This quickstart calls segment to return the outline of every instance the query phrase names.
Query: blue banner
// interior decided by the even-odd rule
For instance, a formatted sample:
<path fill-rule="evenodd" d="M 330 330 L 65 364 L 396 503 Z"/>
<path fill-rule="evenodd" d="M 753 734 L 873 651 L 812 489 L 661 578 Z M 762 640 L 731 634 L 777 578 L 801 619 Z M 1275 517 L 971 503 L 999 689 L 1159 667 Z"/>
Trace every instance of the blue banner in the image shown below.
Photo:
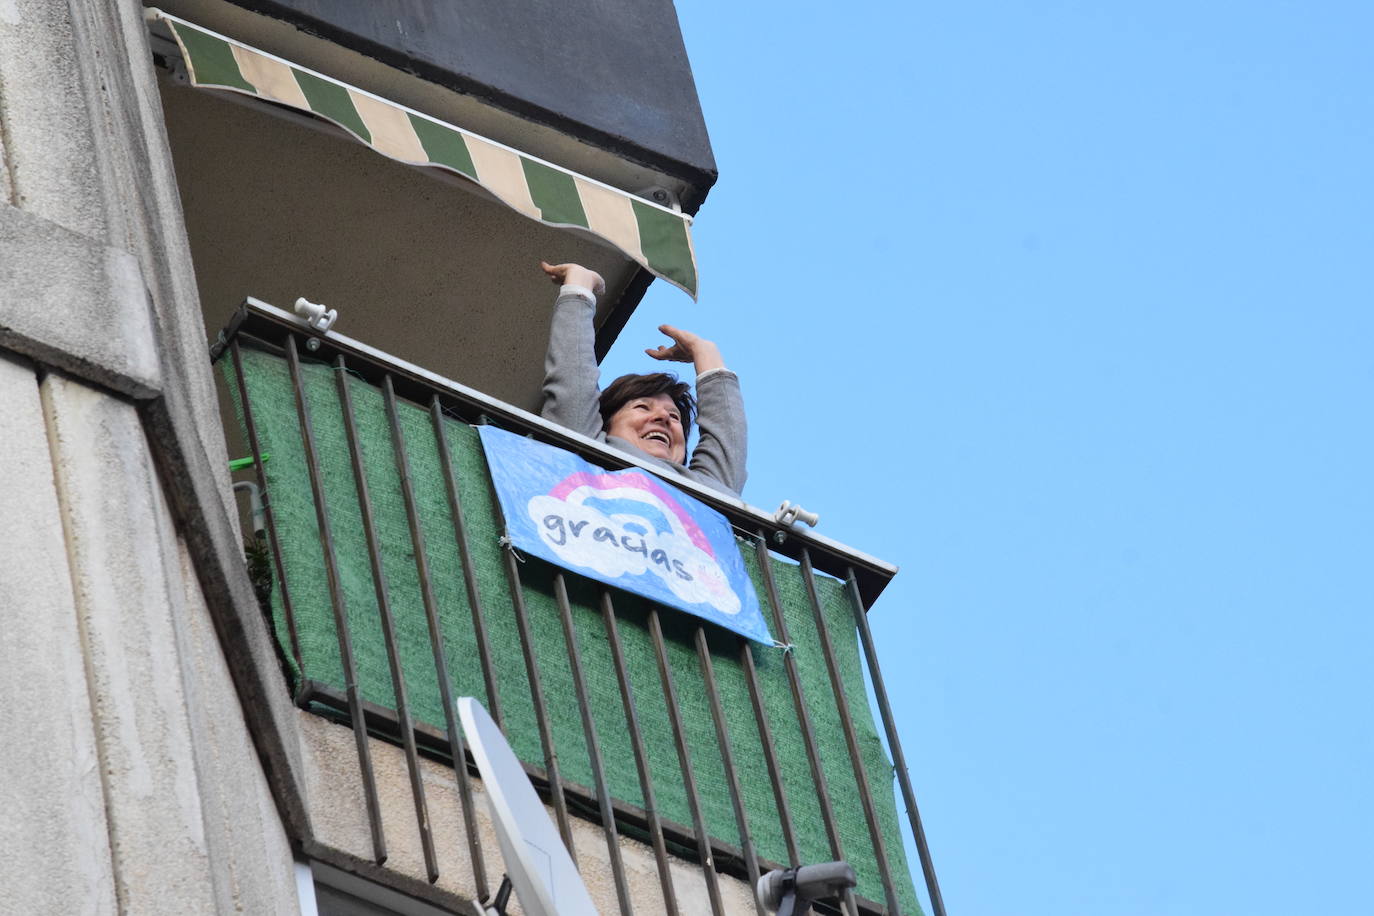
<path fill-rule="evenodd" d="M 648 473 L 635 469 L 607 472 L 566 451 L 490 426 L 478 429 L 511 543 L 518 549 L 576 573 L 694 615 L 764 644 L 773 644 L 729 522 L 721 514 Z"/>

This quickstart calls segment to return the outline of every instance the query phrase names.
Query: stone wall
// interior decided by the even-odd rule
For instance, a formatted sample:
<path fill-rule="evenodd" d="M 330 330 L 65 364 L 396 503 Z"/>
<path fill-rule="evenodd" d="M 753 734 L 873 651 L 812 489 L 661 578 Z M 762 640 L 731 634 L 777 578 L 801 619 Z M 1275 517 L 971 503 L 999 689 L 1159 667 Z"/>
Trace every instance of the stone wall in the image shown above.
<path fill-rule="evenodd" d="M 429 886 L 403 749 L 372 738 L 370 750 L 388 850 L 387 881 L 442 905 L 456 906 L 475 895 L 475 882 L 469 857 L 456 777 L 449 766 L 421 758 L 423 783 L 439 867 L 439 880 Z M 316 832 L 311 854 L 340 867 L 374 878 L 381 871 L 367 861 L 371 850 L 371 839 L 352 730 L 302 711 L 298 713 L 311 821 Z M 611 914 L 619 911 L 606 835 L 599 824 L 574 817 L 571 821 L 578 868 L 600 912 Z M 617 840 L 636 913 L 667 913 L 652 847 L 622 835 Z M 700 865 L 670 856 L 670 868 L 677 904 L 683 916 L 706 916 L 712 912 Z M 473 779 L 474 809 L 490 884 L 497 885 L 504 870 L 481 781 Z M 726 914 L 755 914 L 752 888 L 745 881 L 718 875 Z M 520 912 L 513 903 L 510 913 Z"/>
<path fill-rule="evenodd" d="M 0 436 L 7 466 L 0 484 L 0 620 L 0 684 L 7 688 L 9 732 L 0 747 L 0 838 L 7 852 L 5 909 L 25 913 L 297 913 L 289 834 L 291 731 L 250 727 L 247 719 L 293 724 L 285 691 L 262 677 L 252 653 L 271 650 L 242 568 L 224 453 L 194 284 L 139 5 L 131 2 L 4 0 L 0 4 Z"/>

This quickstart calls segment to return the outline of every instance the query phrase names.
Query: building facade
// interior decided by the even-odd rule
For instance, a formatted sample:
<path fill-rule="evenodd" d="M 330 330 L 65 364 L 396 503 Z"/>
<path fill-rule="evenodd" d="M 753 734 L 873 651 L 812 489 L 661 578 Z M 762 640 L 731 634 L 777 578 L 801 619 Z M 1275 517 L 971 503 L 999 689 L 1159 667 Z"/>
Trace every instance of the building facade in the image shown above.
<path fill-rule="evenodd" d="M 738 502 L 685 484 L 751 538 L 755 576 L 782 626 L 817 624 L 776 657 L 635 610 L 463 537 L 461 515 L 482 525 L 481 471 L 442 451 L 473 423 L 498 422 L 615 468 L 634 463 L 526 413 L 537 408 L 549 293 L 538 259 L 577 260 L 603 272 L 609 288 L 596 317 L 602 353 L 654 277 L 695 289 L 689 222 L 715 180 L 715 166 L 671 2 L 477 3 L 176 0 L 155 11 L 126 0 L 9 0 L 0 6 L 0 433 L 7 450 L 0 560 L 0 676 L 11 692 L 12 740 L 0 752 L 7 907 L 21 913 L 242 913 L 467 912 L 500 885 L 501 859 L 477 779 L 445 710 L 452 685 L 508 710 L 506 726 L 603 912 L 750 913 L 759 869 L 832 857 L 868 861 L 847 912 L 916 912 L 893 799 L 878 731 L 896 741 L 884 695 L 875 721 L 863 696 L 861 660 L 882 689 L 863 615 L 895 569 Z M 370 504 L 367 466 L 396 476 L 396 543 L 347 557 L 337 499 L 361 514 Z M 354 396 L 395 450 L 366 466 L 353 436 Z M 339 308 L 339 330 L 320 331 L 282 309 L 300 297 Z M 423 672 L 393 641 L 408 625 L 436 667 Z M 456 631 L 499 634 L 508 620 L 510 641 L 460 651 Z M 437 557 L 429 504 L 457 534 L 448 555 Z M 899 746 L 892 744 L 903 800 L 923 848 Z M 409 594 L 391 565 L 392 549 L 417 567 Z M 404 438 L 431 416 L 438 447 Z M 245 564 L 245 543 L 262 551 L 267 584 Z M 443 458 L 426 486 L 419 468 L 433 446 Z M 648 694 L 663 712 L 634 723 Z M 311 632 L 338 650 L 310 656 Z M 452 160 L 454 135 L 469 157 Z"/>

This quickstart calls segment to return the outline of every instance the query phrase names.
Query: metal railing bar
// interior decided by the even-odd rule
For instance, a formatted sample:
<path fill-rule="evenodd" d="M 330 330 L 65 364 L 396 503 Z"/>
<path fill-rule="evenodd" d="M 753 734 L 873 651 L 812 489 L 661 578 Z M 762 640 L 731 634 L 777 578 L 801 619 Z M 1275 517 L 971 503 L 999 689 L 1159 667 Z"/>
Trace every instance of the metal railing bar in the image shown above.
<path fill-rule="evenodd" d="M 750 829 L 734 759 L 730 738 L 704 626 L 697 624 L 694 629 L 694 643 L 702 671 L 731 803 L 738 829 L 747 872 L 751 886 L 757 886 L 760 874 L 756 851 Z M 767 916 L 766 912 L 756 898 L 755 905 L 759 916 Z"/>
<path fill-rule="evenodd" d="M 622 916 L 632 916 L 633 906 L 618 839 L 614 812 L 606 779 L 601 749 L 588 696 L 565 578 L 563 572 L 554 572 L 554 591 L 562 625 L 574 687 L 595 784 L 595 790 L 608 849 L 615 886 Z"/>
<path fill-rule="evenodd" d="M 344 356 L 340 353 L 335 360 L 335 375 L 368 554 L 398 719 L 404 726 L 401 732 L 402 741 L 428 879 L 432 883 L 438 879 L 438 868 L 406 688 L 395 632 L 395 625 L 379 541 L 377 536 L 365 466 L 357 431 L 352 398 L 347 379 L 347 368 Z"/>
<path fill-rule="evenodd" d="M 747 640 L 740 639 L 739 644 L 739 653 L 764 754 L 788 857 L 788 864 L 795 867 L 801 864 L 790 807 L 783 782 L 775 743 L 763 700 L 752 650 Z"/>
<path fill-rule="evenodd" d="M 842 678 L 820 601 L 809 551 L 803 547 L 801 562 L 801 572 L 813 613 L 814 620 L 841 725 L 878 867 L 888 909 L 894 913 L 900 912 L 900 907 L 868 778 L 859 747 Z"/>
<path fill-rule="evenodd" d="M 790 651 L 783 654 L 784 667 L 791 692 L 798 722 L 801 726 L 803 739 L 813 784 L 818 788 L 818 800 L 832 855 L 838 860 L 844 857 L 825 774 L 821 764 L 813 725 L 795 660 Z M 786 646 L 792 643 L 772 570 L 768 548 L 760 537 L 756 542 L 761 573 L 778 640 Z"/>
<path fill-rule="evenodd" d="M 677 916 L 678 909 L 668 861 L 663 826 L 659 817 L 652 779 L 627 668 L 610 590 L 602 587 L 600 602 L 609 646 L 611 651 L 645 807 L 645 818 L 658 869 L 665 908 L 665 916 Z"/>
<path fill-rule="evenodd" d="M 302 658 L 294 612 L 294 607 L 290 597 L 276 524 L 271 502 L 257 429 L 247 388 L 239 345 L 237 338 L 232 338 L 230 345 L 236 383 L 239 393 L 253 461 L 255 476 L 259 487 L 270 548 L 276 574 L 276 584 L 280 590 L 283 612 L 286 620 L 291 652 L 298 672 L 303 672 Z"/>
<path fill-rule="evenodd" d="M 350 719 L 354 732 L 373 845 L 374 858 L 379 865 L 386 861 L 387 853 L 373 768 L 360 700 L 355 661 L 344 596 L 334 545 L 308 400 L 301 378 L 299 358 L 293 335 L 286 338 L 286 349 L 315 507 L 345 683 Z"/>
<path fill-rule="evenodd" d="M 857 572 L 865 606 L 869 608 L 898 570 L 894 565 L 824 536 L 813 530 L 780 526 L 771 513 L 685 477 L 662 474 L 662 469 L 486 394 L 409 363 L 332 330 L 320 335 L 314 332 L 296 315 L 249 296 L 240 308 L 248 315 L 242 320 L 236 319 L 230 330 L 252 335 L 260 322 L 319 338 L 325 347 L 336 349 L 364 361 L 354 367 L 365 375 L 387 371 L 394 374 L 400 395 L 423 405 L 436 390 L 468 414 L 464 419 L 474 423 L 477 413 L 485 413 L 503 424 L 535 432 L 541 440 L 558 445 L 607 468 L 637 467 L 665 480 L 722 512 L 739 525 L 784 534 L 783 542 L 774 546 L 779 552 L 797 559 L 802 545 L 814 549 L 817 568 L 841 578 L 850 565 Z"/>
<path fill-rule="evenodd" d="M 902 793 L 934 916 L 946 916 L 943 901 L 904 755 L 878 661 L 876 650 L 866 616 L 856 602 L 855 618 L 873 689 L 888 742 L 898 783 Z M 858 588 L 852 570 L 846 577 L 852 600 L 858 601 Z"/>
<path fill-rule="evenodd" d="M 648 621 L 668 713 L 681 769 L 696 838 L 698 852 L 712 910 L 714 916 L 724 916 L 723 903 L 715 868 L 714 856 L 701 808 L 700 798 L 680 712 L 679 700 L 667 656 L 666 648 L 657 609 L 651 606 L 648 609 Z"/>
<path fill-rule="evenodd" d="M 423 596 L 430 642 L 445 720 L 448 748 L 457 780 L 465 834 L 478 898 L 485 899 L 489 893 L 485 862 L 476 817 L 471 784 L 466 764 L 466 750 L 462 731 L 459 725 L 448 667 L 445 642 L 431 590 L 426 588 Z M 423 536 L 416 540 L 419 529 L 404 437 L 397 426 L 395 430 L 396 452 L 402 479 L 408 519 L 412 527 L 412 542 L 417 555 L 417 565 L 423 563 L 422 583 L 428 583 L 428 560 L 422 560 Z M 448 473 L 446 444 L 443 440 L 442 426 L 434 426 L 439 443 L 440 460 Z M 389 411 L 394 415 L 394 392 L 389 392 Z M 461 547 L 466 547 L 465 536 Z"/>
<path fill-rule="evenodd" d="M 819 755 L 814 728 L 793 653 L 784 652 L 783 662 L 798 721 L 801 728 L 813 785 L 817 788 L 817 796 L 832 855 L 835 860 L 844 860 L 843 849 L 836 822 L 828 784 Z M 760 531 L 755 541 L 757 556 L 777 637 L 784 645 L 791 645 L 791 639 L 771 566 L 771 558 L 763 532 Z M 847 890 L 844 901 L 844 910 L 851 916 L 857 916 L 858 907 L 853 890 Z"/>
<path fill-rule="evenodd" d="M 443 409 L 437 394 L 431 399 L 430 409 L 457 543 L 484 683 L 488 710 L 499 727 L 505 728 L 488 635 L 483 612 L 477 575 L 472 557 L 461 496 L 459 492 L 452 453 L 444 431 Z"/>
<path fill-rule="evenodd" d="M 540 740 L 550 787 L 551 798 L 560 833 L 576 866 L 577 860 L 564 790 L 546 706 L 524 599 L 522 584 L 513 547 L 506 547 L 502 549 L 511 593 L 512 607 L 516 620 Z"/>
<path fill-rule="evenodd" d="M 386 375 L 383 386 L 384 399 L 415 561 L 437 682 L 454 760 L 466 759 L 448 670 L 438 604 L 434 594 L 425 538 L 422 530 L 404 432 L 401 426 L 398 405 L 390 375 Z M 480 895 L 486 896 L 486 876 L 465 767 L 455 767 L 460 789 L 460 801 L 476 884 Z"/>

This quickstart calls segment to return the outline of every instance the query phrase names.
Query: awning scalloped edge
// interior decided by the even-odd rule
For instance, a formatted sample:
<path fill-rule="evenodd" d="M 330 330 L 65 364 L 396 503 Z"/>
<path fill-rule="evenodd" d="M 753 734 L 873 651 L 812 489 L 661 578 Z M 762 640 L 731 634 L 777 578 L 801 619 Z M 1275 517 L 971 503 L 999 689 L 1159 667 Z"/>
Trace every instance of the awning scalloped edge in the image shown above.
<path fill-rule="evenodd" d="M 156 9 L 148 9 L 148 19 L 164 21 L 181 50 L 192 86 L 242 93 L 303 111 L 331 122 L 380 154 L 407 164 L 442 169 L 472 181 L 521 214 L 551 226 L 581 229 L 604 239 L 647 270 L 695 297 L 699 279 L 690 233 L 691 217 L 638 197 L 246 45 Z"/>

